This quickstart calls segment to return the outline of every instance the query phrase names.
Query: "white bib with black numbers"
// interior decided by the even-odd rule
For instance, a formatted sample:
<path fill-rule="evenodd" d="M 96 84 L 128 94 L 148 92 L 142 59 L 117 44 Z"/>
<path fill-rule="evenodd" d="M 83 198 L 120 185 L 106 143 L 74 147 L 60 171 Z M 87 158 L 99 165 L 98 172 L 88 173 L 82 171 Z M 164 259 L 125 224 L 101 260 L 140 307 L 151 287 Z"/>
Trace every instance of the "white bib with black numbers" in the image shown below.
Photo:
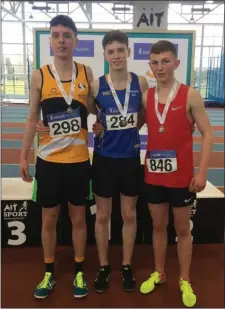
<path fill-rule="evenodd" d="M 106 115 L 106 120 L 107 130 L 111 131 L 114 130 L 123 130 L 137 127 L 137 113 L 128 113 L 126 117 L 126 125 L 124 126 L 122 121 L 124 118 L 123 116 L 119 114 L 115 115 L 109 114 L 111 115 Z"/>
<path fill-rule="evenodd" d="M 178 170 L 177 165 L 176 151 L 174 150 L 165 150 L 163 151 L 148 151 L 147 153 L 146 164 L 147 162 L 148 171 L 152 173 L 170 173 Z"/>
<path fill-rule="evenodd" d="M 50 130 L 50 136 L 53 137 L 58 137 L 70 135 L 79 133 L 81 129 L 81 122 L 80 113 L 79 109 L 75 109 L 70 113 L 66 112 L 62 112 L 53 114 L 49 114 L 47 117 Z"/>

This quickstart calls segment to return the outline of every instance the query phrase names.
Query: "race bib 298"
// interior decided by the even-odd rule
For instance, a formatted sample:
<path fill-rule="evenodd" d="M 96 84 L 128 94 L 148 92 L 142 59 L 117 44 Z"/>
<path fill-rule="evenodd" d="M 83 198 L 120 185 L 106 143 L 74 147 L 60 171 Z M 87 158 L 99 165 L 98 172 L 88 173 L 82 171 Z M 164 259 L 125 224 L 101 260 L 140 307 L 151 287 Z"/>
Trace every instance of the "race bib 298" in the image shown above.
<path fill-rule="evenodd" d="M 50 136 L 53 137 L 58 137 L 75 134 L 79 133 L 81 129 L 81 123 L 80 112 L 78 108 L 71 113 L 64 112 L 53 114 L 51 114 L 47 116 L 49 128 L 50 128 Z"/>

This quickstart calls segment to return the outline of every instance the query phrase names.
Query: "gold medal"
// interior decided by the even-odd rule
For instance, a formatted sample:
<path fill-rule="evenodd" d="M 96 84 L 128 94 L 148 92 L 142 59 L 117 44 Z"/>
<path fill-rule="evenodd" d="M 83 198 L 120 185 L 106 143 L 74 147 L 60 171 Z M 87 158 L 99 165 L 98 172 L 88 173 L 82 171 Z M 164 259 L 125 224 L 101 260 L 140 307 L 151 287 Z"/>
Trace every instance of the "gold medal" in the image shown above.
<path fill-rule="evenodd" d="M 164 126 L 160 126 L 158 131 L 161 133 L 163 133 L 165 131 Z"/>
<path fill-rule="evenodd" d="M 126 127 L 127 125 L 127 121 L 125 117 L 124 119 L 120 120 L 120 121 L 119 123 L 120 127 Z"/>

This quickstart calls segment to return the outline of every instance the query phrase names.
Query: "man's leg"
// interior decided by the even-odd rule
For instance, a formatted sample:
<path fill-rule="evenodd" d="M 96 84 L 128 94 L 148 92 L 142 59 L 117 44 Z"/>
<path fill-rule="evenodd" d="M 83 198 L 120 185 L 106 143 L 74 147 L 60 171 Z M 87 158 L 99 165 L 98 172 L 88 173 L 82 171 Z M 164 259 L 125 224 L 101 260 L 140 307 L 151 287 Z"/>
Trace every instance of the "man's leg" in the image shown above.
<path fill-rule="evenodd" d="M 127 291 L 133 291 L 136 287 L 136 283 L 133 277 L 132 269 L 131 267 L 133 251 L 136 238 L 137 225 L 136 218 L 136 210 L 137 196 L 126 196 L 123 194 L 121 194 L 121 212 L 123 220 L 123 228 L 122 232 L 123 240 L 123 259 L 121 269 L 121 274 L 123 282 L 124 289 Z"/>
<path fill-rule="evenodd" d="M 180 267 L 180 277 L 188 282 L 190 278 L 190 269 L 192 253 L 192 238 L 190 228 L 190 218 L 192 205 L 187 207 L 179 207 L 173 208 L 174 222 L 176 232 L 178 240 L 177 245 L 178 243 L 178 256 Z"/>
<path fill-rule="evenodd" d="M 153 242 L 154 257 L 155 265 L 155 270 L 159 273 L 163 275 L 165 275 L 165 264 L 167 245 L 167 237 L 168 215 L 168 204 L 163 203 L 161 204 L 150 204 L 148 205 L 150 213 L 152 218 L 153 230 L 152 234 Z"/>
<path fill-rule="evenodd" d="M 121 212 L 123 220 L 123 228 L 122 232 L 123 240 L 123 260 L 122 265 L 131 265 L 131 263 L 133 252 L 136 236 L 137 227 L 136 216 L 136 210 L 137 196 L 135 197 L 126 196 L 122 194 L 120 195 L 121 199 Z"/>
<path fill-rule="evenodd" d="M 112 204 L 112 195 L 114 185 L 115 173 L 115 159 L 108 158 L 104 157 L 94 154 L 93 160 L 92 171 L 93 191 L 95 195 L 96 207 L 95 235 L 98 252 L 100 267 L 96 278 L 94 282 L 94 289 L 98 292 L 103 292 L 108 289 L 110 274 L 111 271 L 108 258 L 109 227 L 109 222 L 111 218 Z"/>
<path fill-rule="evenodd" d="M 87 228 L 86 223 L 85 206 L 75 206 L 69 203 L 69 212 L 70 218 L 72 225 L 72 238 L 74 250 L 75 258 L 75 271 L 74 269 L 75 274 L 79 272 L 79 271 L 83 272 L 83 265 L 85 254 L 86 245 L 87 241 Z"/>
<path fill-rule="evenodd" d="M 55 273 L 54 264 L 55 258 L 56 236 L 56 226 L 58 218 L 59 212 L 59 205 L 61 197 L 61 192 L 59 172 L 59 165 L 54 163 L 47 162 L 37 157 L 36 168 L 36 173 L 35 177 L 37 181 L 37 204 L 42 206 L 42 225 L 41 236 L 44 256 L 45 266 L 45 274 L 44 278 L 38 285 L 33 295 L 37 298 L 46 298 L 55 285 Z"/>
<path fill-rule="evenodd" d="M 117 172 L 117 181 L 119 185 L 121 206 L 121 213 L 123 220 L 123 228 L 122 232 L 123 242 L 123 259 L 121 267 L 121 275 L 123 287 L 126 291 L 133 291 L 136 287 L 136 282 L 134 278 L 132 268 L 131 266 L 132 262 L 132 258 L 136 236 L 137 229 L 136 212 L 136 207 L 138 196 L 140 192 L 141 176 L 141 171 L 140 156 L 136 157 L 130 158 L 125 158 L 119 161 L 119 164 Z"/>
<path fill-rule="evenodd" d="M 42 226 L 41 235 L 43 251 L 45 264 L 45 275 L 43 279 L 37 286 L 35 290 L 34 295 L 36 298 L 43 299 L 47 297 L 52 290 L 56 283 L 55 278 L 55 272 L 54 265 L 55 259 L 56 237 L 56 226 L 58 218 L 59 212 L 59 205 L 51 208 L 42 208 Z"/>
<path fill-rule="evenodd" d="M 190 228 L 190 224 L 191 210 L 193 202 L 196 197 L 196 193 L 189 192 L 188 188 L 181 188 L 173 189 L 169 188 L 168 190 L 170 197 L 170 205 L 173 206 L 174 224 L 177 236 L 178 242 L 178 256 L 180 267 L 180 287 L 182 294 L 182 299 L 185 306 L 189 307 L 193 307 L 196 303 L 196 296 L 193 291 L 191 287 L 190 280 L 190 270 L 192 254 L 192 238 Z"/>
<path fill-rule="evenodd" d="M 54 262 L 56 243 L 56 226 L 59 214 L 59 204 L 58 206 L 50 208 L 42 208 L 42 227 L 41 234 L 43 250 L 45 263 L 46 265 L 46 272 L 50 272 L 54 273 Z"/>
<path fill-rule="evenodd" d="M 65 168 L 64 172 L 65 184 L 64 183 L 67 200 L 69 201 L 69 212 L 70 218 L 72 225 L 72 237 L 75 257 L 74 258 L 74 270 L 73 293 L 75 298 L 80 298 L 86 296 L 88 293 L 88 289 L 86 281 L 84 278 L 84 268 L 85 252 L 87 240 L 86 212 L 86 200 L 88 196 L 90 179 L 90 166 L 89 161 L 85 161 L 80 163 L 68 164 Z"/>
<path fill-rule="evenodd" d="M 167 245 L 167 237 L 168 215 L 169 208 L 168 206 L 164 187 L 146 184 L 145 188 L 146 192 L 146 196 L 148 201 L 148 206 L 152 219 L 153 230 L 152 233 L 155 268 L 155 271 L 150 275 L 149 279 L 142 283 L 140 290 L 144 294 L 152 292 L 157 284 L 164 282 L 166 278 L 165 273 L 165 264 Z"/>
<path fill-rule="evenodd" d="M 69 204 L 69 213 L 72 225 L 72 236 L 74 251 L 75 258 L 74 259 L 74 272 L 73 293 L 75 298 L 80 298 L 85 297 L 88 293 L 88 289 L 86 280 L 84 278 L 84 268 L 85 252 L 87 240 L 87 235 L 86 216 L 85 214 L 86 210 L 85 206 L 81 205 L 82 206 L 76 206 L 70 203 Z"/>
<path fill-rule="evenodd" d="M 100 268 L 94 283 L 94 287 L 97 292 L 103 292 L 108 289 L 109 279 L 111 270 L 109 265 L 108 256 L 109 229 L 109 222 L 111 217 L 112 203 L 112 198 L 105 198 L 95 195 L 96 205 L 96 212 L 95 231 L 95 235 L 98 252 L 99 259 L 100 263 Z"/>
<path fill-rule="evenodd" d="M 105 198 L 95 195 L 96 207 L 96 213 L 95 230 L 95 234 L 98 252 L 99 259 L 100 263 L 100 267 L 108 266 L 109 264 L 108 257 L 108 253 L 109 231 L 109 222 L 111 217 L 112 205 L 112 198 Z"/>

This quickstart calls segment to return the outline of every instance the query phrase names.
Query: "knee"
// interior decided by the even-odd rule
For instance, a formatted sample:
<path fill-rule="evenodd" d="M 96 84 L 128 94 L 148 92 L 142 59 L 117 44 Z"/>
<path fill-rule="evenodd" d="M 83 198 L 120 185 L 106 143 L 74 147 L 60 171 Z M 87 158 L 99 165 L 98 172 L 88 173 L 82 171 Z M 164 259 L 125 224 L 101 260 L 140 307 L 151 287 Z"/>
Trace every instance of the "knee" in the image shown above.
<path fill-rule="evenodd" d="M 183 225 L 179 224 L 175 224 L 175 228 L 176 232 L 178 238 L 185 238 L 190 236 L 191 234 L 190 228 L 190 224 Z"/>
<path fill-rule="evenodd" d="M 110 215 L 107 213 L 102 212 L 98 211 L 96 213 L 96 222 L 99 224 L 104 224 L 102 225 L 107 224 L 108 224 L 108 223 L 110 219 Z"/>
<path fill-rule="evenodd" d="M 45 216 L 42 220 L 42 229 L 47 230 L 51 230 L 56 228 L 57 220 L 58 220 L 58 216 Z"/>
<path fill-rule="evenodd" d="M 136 221 L 136 210 L 131 210 L 133 211 L 129 211 L 122 214 L 122 216 L 124 223 L 131 224 L 135 223 Z"/>
<path fill-rule="evenodd" d="M 85 218 L 85 216 L 76 216 L 72 218 L 71 221 L 73 227 L 78 228 L 84 228 L 86 223 Z"/>
<path fill-rule="evenodd" d="M 161 221 L 155 222 L 153 218 L 153 231 L 159 233 L 167 232 L 168 223 L 168 219 L 163 220 Z"/>

